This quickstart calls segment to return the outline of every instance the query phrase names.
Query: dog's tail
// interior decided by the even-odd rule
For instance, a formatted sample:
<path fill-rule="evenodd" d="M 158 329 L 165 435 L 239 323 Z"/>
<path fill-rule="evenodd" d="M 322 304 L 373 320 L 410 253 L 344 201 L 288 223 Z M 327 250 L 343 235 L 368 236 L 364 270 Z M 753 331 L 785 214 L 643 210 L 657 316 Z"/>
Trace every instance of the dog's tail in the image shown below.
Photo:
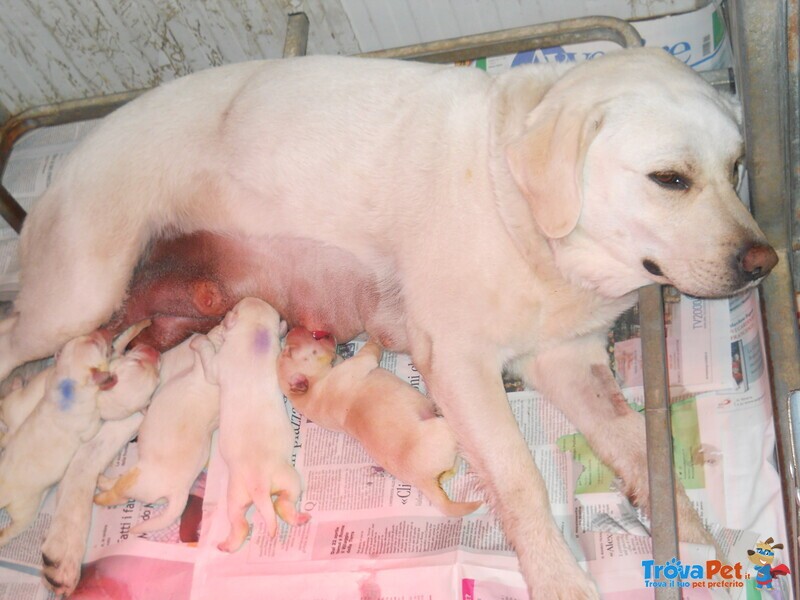
<path fill-rule="evenodd" d="M 181 516 L 186 506 L 188 499 L 188 493 L 181 493 L 167 497 L 167 506 L 158 514 L 139 523 L 131 529 L 131 532 L 136 535 L 160 530 L 170 526 Z"/>
<path fill-rule="evenodd" d="M 420 490 L 436 508 L 448 517 L 462 517 L 475 511 L 481 507 L 482 501 L 460 502 L 455 502 L 450 499 L 442 488 L 439 479 L 435 479 L 424 485 L 420 485 Z"/>
<path fill-rule="evenodd" d="M 414 459 L 415 464 L 424 465 L 429 465 L 428 476 L 423 480 L 417 479 L 408 482 L 417 486 L 420 490 L 430 501 L 436 507 L 444 514 L 451 517 L 461 517 L 475 511 L 483 504 L 479 501 L 469 502 L 452 502 L 441 486 L 441 482 L 454 474 L 457 463 L 457 444 L 452 430 L 445 420 L 434 416 L 421 422 L 419 441 L 415 446 L 415 451 L 421 454 Z"/>

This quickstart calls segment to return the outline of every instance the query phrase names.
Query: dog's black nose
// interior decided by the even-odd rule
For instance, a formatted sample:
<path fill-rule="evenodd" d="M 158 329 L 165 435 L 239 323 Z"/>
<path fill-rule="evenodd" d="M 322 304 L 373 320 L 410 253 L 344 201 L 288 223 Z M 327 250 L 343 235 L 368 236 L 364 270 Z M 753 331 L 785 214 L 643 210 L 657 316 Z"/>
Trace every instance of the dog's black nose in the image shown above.
<path fill-rule="evenodd" d="M 739 264 L 740 269 L 745 279 L 749 281 L 754 281 L 767 275 L 778 262 L 778 257 L 775 251 L 771 246 L 758 243 L 753 243 L 740 255 Z"/>

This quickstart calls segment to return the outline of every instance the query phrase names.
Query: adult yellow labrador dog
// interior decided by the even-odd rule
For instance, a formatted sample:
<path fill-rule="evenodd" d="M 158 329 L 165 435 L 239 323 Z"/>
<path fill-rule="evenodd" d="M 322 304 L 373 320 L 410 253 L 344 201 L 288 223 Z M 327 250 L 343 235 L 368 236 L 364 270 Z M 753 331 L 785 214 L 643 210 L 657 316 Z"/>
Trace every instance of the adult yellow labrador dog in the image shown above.
<path fill-rule="evenodd" d="M 24 361 L 48 355 L 68 339 L 101 326 L 122 303 L 131 274 L 147 245 L 158 237 L 202 230 L 218 235 L 228 264 L 245 265 L 249 276 L 238 279 L 236 294 L 261 295 L 295 325 L 330 330 L 341 340 L 365 330 L 391 349 L 409 351 L 487 492 L 518 555 L 532 598 L 597 598 L 597 589 L 570 553 L 550 514 L 546 489 L 506 402 L 500 372 L 511 364 L 576 424 L 642 507 L 649 505 L 643 421 L 623 401 L 607 363 L 604 334 L 614 318 L 633 303 L 636 289 L 651 282 L 670 283 L 689 294 L 706 297 L 728 296 L 757 284 L 778 259 L 734 191 L 734 179 L 743 150 L 738 108 L 661 50 L 640 49 L 619 52 L 573 67 L 529 66 L 494 77 L 478 70 L 359 58 L 315 57 L 239 64 L 205 71 L 159 87 L 109 116 L 71 156 L 31 214 L 22 233 L 22 284 L 14 316 L 0 325 L 0 376 Z M 708 539 L 683 495 L 679 505 L 688 539 Z"/>

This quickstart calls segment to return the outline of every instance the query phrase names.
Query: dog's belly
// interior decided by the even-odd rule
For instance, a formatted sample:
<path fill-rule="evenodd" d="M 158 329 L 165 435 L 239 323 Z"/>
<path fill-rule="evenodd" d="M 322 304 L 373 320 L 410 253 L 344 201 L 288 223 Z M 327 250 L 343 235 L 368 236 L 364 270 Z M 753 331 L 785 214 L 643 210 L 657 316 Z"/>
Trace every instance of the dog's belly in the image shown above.
<path fill-rule="evenodd" d="M 163 351 L 177 344 L 194 332 L 208 332 L 242 297 L 253 296 L 269 302 L 291 326 L 300 325 L 312 330 L 328 330 L 339 340 L 348 340 L 365 330 L 390 349 L 405 349 L 402 302 L 391 285 L 383 283 L 349 252 L 302 238 L 240 238 L 218 235 L 203 231 L 154 241 L 137 268 L 129 286 L 127 299 L 121 310 L 112 318 L 109 327 L 115 332 L 148 317 L 154 323 L 136 339 L 134 343 L 147 343 Z"/>

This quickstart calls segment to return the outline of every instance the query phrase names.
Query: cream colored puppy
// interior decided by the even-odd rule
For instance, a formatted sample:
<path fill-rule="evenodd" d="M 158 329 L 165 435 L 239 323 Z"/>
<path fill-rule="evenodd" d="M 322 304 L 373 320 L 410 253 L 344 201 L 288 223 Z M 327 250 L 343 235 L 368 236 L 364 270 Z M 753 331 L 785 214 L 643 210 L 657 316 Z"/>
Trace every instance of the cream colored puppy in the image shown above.
<path fill-rule="evenodd" d="M 124 419 L 104 422 L 96 435 L 78 449 L 58 487 L 56 507 L 50 527 L 42 547 L 43 575 L 44 584 L 57 594 L 69 596 L 74 590 L 80 578 L 81 567 L 91 523 L 92 509 L 92 498 L 95 492 L 98 477 L 119 451 L 136 433 L 144 416 L 137 412 Z"/>
<path fill-rule="evenodd" d="M 223 341 L 217 352 L 213 343 L 202 336 L 197 336 L 192 343 L 202 360 L 208 380 L 220 386 L 220 419 L 219 448 L 229 470 L 227 507 L 231 530 L 226 540 L 219 545 L 220 550 L 232 552 L 241 546 L 250 530 L 245 514 L 251 504 L 255 504 L 265 521 L 270 535 L 274 536 L 277 530 L 276 512 L 288 524 L 299 525 L 308 521 L 309 515 L 297 511 L 295 505 L 301 491 L 301 479 L 291 462 L 294 435 L 285 410 L 283 397 L 277 381 L 276 366 L 283 324 L 277 312 L 265 302 L 254 298 L 244 298 L 224 318 L 222 326 Z M 273 505 L 272 495 L 277 496 Z"/>
<path fill-rule="evenodd" d="M 147 503 L 166 501 L 168 505 L 160 514 L 133 527 L 132 532 L 136 534 L 165 528 L 179 518 L 185 508 L 191 486 L 208 460 L 212 433 L 217 428 L 219 417 L 219 387 L 207 381 L 201 361 L 190 347 L 192 337 L 163 355 L 163 370 L 168 373 L 154 393 L 138 436 L 138 461 L 131 469 L 116 480 L 101 480 L 101 487 L 106 489 L 95 497 L 95 503 L 102 505 L 122 504 L 131 498 Z M 221 325 L 209 331 L 208 338 L 217 344 L 221 343 Z"/>
<path fill-rule="evenodd" d="M 109 339 L 100 332 L 70 340 L 57 355 L 55 365 L 47 377 L 44 397 L 14 433 L 10 435 L 0 461 L 0 508 L 5 508 L 12 523 L 0 532 L 0 547 L 25 529 L 35 517 L 45 492 L 61 479 L 71 460 L 81 445 L 96 434 L 101 424 L 97 401 L 99 390 L 114 386 L 115 380 L 108 371 Z"/>
<path fill-rule="evenodd" d="M 434 404 L 425 396 L 390 372 L 379 367 L 382 350 L 375 342 L 369 342 L 352 358 L 333 366 L 336 356 L 334 339 L 329 336 L 315 337 L 305 328 L 293 328 L 288 334 L 278 361 L 278 376 L 281 387 L 296 409 L 315 423 L 327 429 L 344 432 L 359 440 L 371 457 L 388 472 L 402 481 L 415 486 L 445 515 L 455 517 L 466 515 L 480 507 L 481 502 L 452 502 L 440 486 L 442 478 L 452 474 L 456 466 L 457 446 L 455 436 L 445 420 L 436 416 Z"/>
<path fill-rule="evenodd" d="M 115 339 L 112 345 L 112 358 L 108 370 L 116 376 L 118 384 L 107 390 L 101 390 L 97 397 L 102 419 L 123 418 L 144 408 L 158 381 L 158 353 L 150 347 L 141 346 L 123 356 L 125 349 L 132 339 L 150 324 L 150 320 L 144 320 L 128 328 Z M 36 373 L 25 385 L 20 377 L 14 380 L 11 391 L 0 402 L 0 419 L 6 426 L 6 430 L 0 438 L 0 447 L 5 447 L 5 441 L 25 420 L 44 397 L 46 381 L 53 369 L 51 365 Z"/>

